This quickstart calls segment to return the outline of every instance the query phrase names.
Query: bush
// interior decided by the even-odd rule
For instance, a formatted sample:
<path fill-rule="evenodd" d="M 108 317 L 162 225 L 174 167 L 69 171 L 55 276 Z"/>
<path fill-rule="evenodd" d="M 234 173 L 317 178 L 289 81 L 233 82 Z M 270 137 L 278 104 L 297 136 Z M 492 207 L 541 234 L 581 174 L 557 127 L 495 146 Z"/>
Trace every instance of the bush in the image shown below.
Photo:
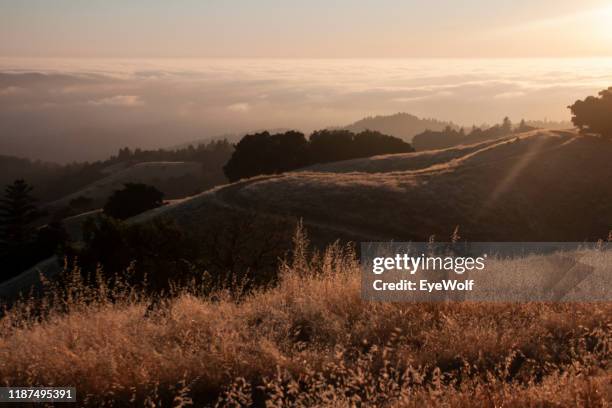
<path fill-rule="evenodd" d="M 170 220 L 159 218 L 143 223 L 131 224 L 106 216 L 88 218 L 83 224 L 83 246 L 69 251 L 69 255 L 76 257 L 85 276 L 90 276 L 99 266 L 103 275 L 109 277 L 130 269 L 128 283 L 137 287 L 148 286 L 152 291 L 167 290 L 171 282 L 184 283 L 192 278 L 191 264 L 197 259 L 197 242 L 191 238 L 187 232 L 181 230 Z"/>
<path fill-rule="evenodd" d="M 572 105 L 568 107 L 572 113 L 572 123 L 580 129 L 584 133 L 594 133 L 608 138 L 612 138 L 612 86 L 607 89 L 599 92 L 599 97 L 590 96 L 583 100 L 578 100 Z"/>
<path fill-rule="evenodd" d="M 151 209 L 161 206 L 163 202 L 163 193 L 156 189 L 155 187 L 143 184 L 133 183 L 126 183 L 124 189 L 115 191 L 110 197 L 104 207 L 104 213 L 118 219 L 126 219 Z"/>
<path fill-rule="evenodd" d="M 77 260 L 84 277 L 93 275 L 97 270 L 106 278 L 130 269 L 129 283 L 140 288 L 146 279 L 147 289 L 153 292 L 169 291 L 171 284 L 184 284 L 192 281 L 201 282 L 205 275 L 209 287 L 228 287 L 239 283 L 246 289 L 273 284 L 277 281 L 278 260 L 289 248 L 286 244 L 288 228 L 270 218 L 253 214 L 235 215 L 224 214 L 212 221 L 203 223 L 188 229 L 180 228 L 173 220 L 159 217 L 141 223 L 129 223 L 105 215 L 87 218 L 83 224 L 83 245 L 67 248 L 67 255 Z"/>

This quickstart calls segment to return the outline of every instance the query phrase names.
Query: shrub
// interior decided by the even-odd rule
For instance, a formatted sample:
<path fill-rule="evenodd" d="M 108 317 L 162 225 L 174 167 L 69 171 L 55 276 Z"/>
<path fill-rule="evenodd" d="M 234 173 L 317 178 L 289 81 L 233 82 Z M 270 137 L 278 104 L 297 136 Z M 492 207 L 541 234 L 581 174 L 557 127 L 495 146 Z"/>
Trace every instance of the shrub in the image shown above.
<path fill-rule="evenodd" d="M 154 291 L 167 290 L 171 282 L 183 283 L 192 278 L 191 263 L 197 259 L 197 242 L 186 232 L 177 227 L 175 223 L 168 219 L 156 218 L 148 222 L 130 224 L 108 216 L 102 216 L 95 218 L 88 218 L 83 224 L 83 236 L 84 246 L 78 249 L 73 249 L 71 255 L 75 255 L 85 275 L 89 275 L 100 266 L 104 275 L 108 277 L 130 268 L 129 284 L 139 286 L 145 282 Z"/>
<path fill-rule="evenodd" d="M 163 202 L 163 193 L 152 186 L 138 183 L 126 183 L 124 189 L 115 191 L 109 198 L 104 207 L 104 213 L 118 219 L 126 219 L 151 209 L 161 206 Z"/>
<path fill-rule="evenodd" d="M 68 248 L 67 255 L 76 260 L 85 277 L 92 276 L 97 272 L 108 278 L 130 269 L 129 284 L 140 287 L 146 281 L 147 290 L 154 292 L 168 291 L 171 286 L 193 281 L 200 282 L 205 278 L 210 287 L 229 287 L 238 283 L 246 289 L 270 285 L 277 281 L 278 259 L 290 248 L 282 231 L 289 228 L 274 219 L 253 214 L 224 214 L 219 217 L 188 229 L 180 228 L 173 220 L 160 217 L 137 223 L 130 223 L 106 216 L 90 217 L 83 223 L 83 245 Z"/>

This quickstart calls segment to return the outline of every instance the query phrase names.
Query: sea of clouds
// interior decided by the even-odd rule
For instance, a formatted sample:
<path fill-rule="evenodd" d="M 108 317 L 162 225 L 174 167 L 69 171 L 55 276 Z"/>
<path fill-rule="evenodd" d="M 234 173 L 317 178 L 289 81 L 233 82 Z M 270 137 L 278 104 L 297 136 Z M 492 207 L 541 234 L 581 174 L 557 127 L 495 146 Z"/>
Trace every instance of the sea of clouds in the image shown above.
<path fill-rule="evenodd" d="M 450 121 L 467 126 L 498 122 L 504 117 L 559 121 L 570 119 L 567 104 L 612 85 L 612 59 L 416 59 L 394 60 L 282 60 L 264 59 L 242 60 L 118 60 L 0 59 L 0 153 L 56 161 L 89 160 L 104 158 L 122 146 L 150 148 L 171 146 L 194 140 L 258 130 L 294 128 L 307 132 L 323 127 L 345 125 L 367 116 L 403 112 Z"/>

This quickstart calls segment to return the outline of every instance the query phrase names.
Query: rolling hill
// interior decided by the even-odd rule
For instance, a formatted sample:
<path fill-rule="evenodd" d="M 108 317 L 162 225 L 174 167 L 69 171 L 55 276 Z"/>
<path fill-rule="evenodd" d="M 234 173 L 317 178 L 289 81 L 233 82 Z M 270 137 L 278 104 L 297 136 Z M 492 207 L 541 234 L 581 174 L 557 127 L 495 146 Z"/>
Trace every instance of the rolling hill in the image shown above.
<path fill-rule="evenodd" d="M 86 197 L 92 200 L 92 208 L 101 207 L 113 191 L 121 189 L 125 183 L 143 183 L 152 185 L 165 192 L 167 196 L 173 197 L 172 185 L 190 179 L 202 177 L 202 167 L 200 163 L 192 162 L 144 162 L 131 165 L 122 162 L 101 170 L 105 177 L 92 183 L 77 191 L 47 204 L 48 209 L 57 209 L 69 206 L 71 200 L 81 197 Z"/>
<path fill-rule="evenodd" d="M 336 240 L 369 241 L 407 240 L 426 241 L 433 235 L 437 241 L 446 241 L 458 225 L 461 238 L 473 241 L 591 241 L 607 237 L 612 227 L 612 141 L 568 131 L 533 131 L 508 138 L 441 150 L 382 156 L 317 165 L 289 173 L 256 177 L 217 187 L 197 195 L 174 201 L 130 219 L 131 224 L 161 216 L 170 218 L 186 230 L 216 236 L 235 227 L 238 218 L 260 217 L 253 228 L 240 230 L 239 242 L 227 254 L 238 258 L 249 253 L 249 245 L 258 245 L 268 239 L 270 229 L 284 235 L 289 246 L 277 249 L 280 256 L 289 249 L 296 222 L 301 218 L 314 244 L 321 246 Z M 57 262 L 50 261 L 23 273 L 12 285 L 10 292 L 20 283 L 33 281 L 40 272 L 49 276 L 59 271 Z M 98 188 L 102 191 L 125 180 L 125 170 L 116 169 L 115 174 Z M 79 224 L 88 214 L 66 220 L 66 226 L 77 240 Z M 172 173 L 167 169 L 157 171 Z"/>
<path fill-rule="evenodd" d="M 570 131 L 533 131 L 508 138 L 444 150 L 375 157 L 321 165 L 281 175 L 256 177 L 218 188 L 154 211 L 142 217 L 146 218 L 159 214 L 167 215 L 186 225 L 193 225 L 215 216 L 215 209 L 250 211 L 290 219 L 303 218 L 306 225 L 329 236 L 360 240 L 426 240 L 434 234 L 439 241 L 447 239 L 457 225 L 463 238 L 475 241 L 572 241 L 595 240 L 606 236 L 612 227 L 612 159 L 612 141 L 579 135 Z"/>
<path fill-rule="evenodd" d="M 406 113 L 398 113 L 391 115 L 382 115 L 363 118 L 343 128 L 356 133 L 366 130 L 374 130 L 389 135 L 401 138 L 408 142 L 410 142 L 414 136 L 427 130 L 437 131 L 442 130 L 448 126 L 455 129 L 457 126 L 451 122 L 440 121 L 435 119 L 417 118 L 419 117 Z"/>

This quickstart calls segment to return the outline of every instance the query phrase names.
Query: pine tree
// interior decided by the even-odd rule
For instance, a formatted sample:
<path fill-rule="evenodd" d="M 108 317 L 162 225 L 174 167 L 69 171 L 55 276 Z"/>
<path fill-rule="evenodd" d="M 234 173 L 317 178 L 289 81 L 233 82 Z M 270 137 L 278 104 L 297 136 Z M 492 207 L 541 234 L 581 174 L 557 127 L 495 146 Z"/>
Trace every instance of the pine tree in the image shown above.
<path fill-rule="evenodd" d="M 507 117 L 506 116 L 503 120 L 502 126 L 501 127 L 504 133 L 510 133 L 512 130 L 512 124 L 511 120 Z"/>
<path fill-rule="evenodd" d="M 31 224 L 38 217 L 38 212 L 35 204 L 36 200 L 32 197 L 31 193 L 33 188 L 27 184 L 24 180 L 17 180 L 12 184 L 8 185 L 5 190 L 4 198 L 0 200 L 0 253 L 10 256 L 16 252 L 21 252 L 21 250 L 31 243 L 34 238 L 34 230 Z"/>

